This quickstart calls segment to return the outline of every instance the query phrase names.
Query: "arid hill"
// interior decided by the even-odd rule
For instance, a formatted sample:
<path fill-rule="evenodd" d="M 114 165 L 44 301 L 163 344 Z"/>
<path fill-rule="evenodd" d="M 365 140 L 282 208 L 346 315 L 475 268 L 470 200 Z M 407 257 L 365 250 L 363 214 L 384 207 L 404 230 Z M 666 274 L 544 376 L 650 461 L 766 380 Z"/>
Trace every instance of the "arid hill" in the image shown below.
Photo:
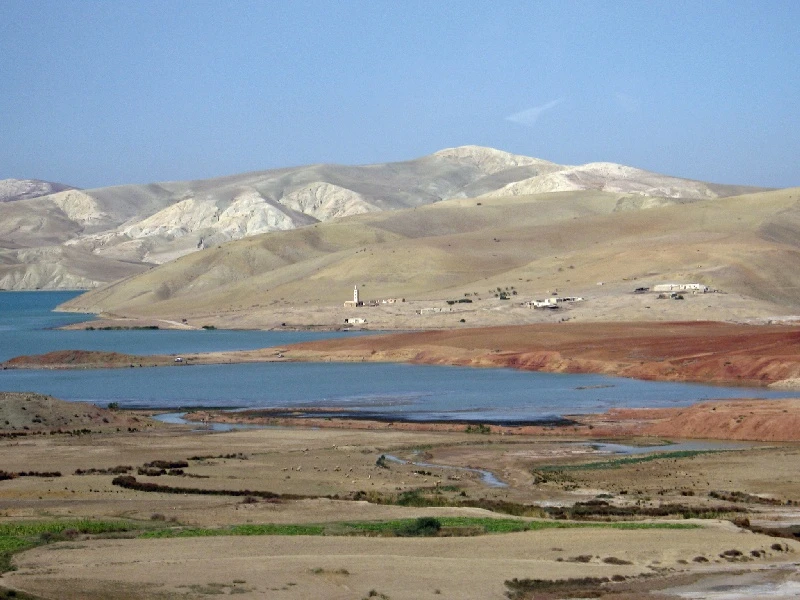
<path fill-rule="evenodd" d="M 366 214 L 284 232 L 256 236 L 204 250 L 86 294 L 65 305 L 64 309 L 138 317 L 158 317 L 226 327 L 341 326 L 345 317 L 363 317 L 371 327 L 384 329 L 435 328 L 563 320 L 750 320 L 797 314 L 800 309 L 800 189 L 792 189 L 691 202 L 594 191 L 560 192 L 527 196 L 450 200 L 419 208 Z M 668 282 L 701 283 L 721 293 L 686 295 L 682 301 L 659 300 L 653 292 L 634 296 L 634 289 Z M 352 296 L 353 286 L 359 286 L 362 299 L 406 298 L 407 303 L 345 311 L 341 304 Z M 536 311 L 522 306 L 521 302 L 555 295 L 585 298 L 558 311 Z M 438 312 L 416 313 L 426 307 Z M 464 302 L 449 306 L 445 300 Z"/>
<path fill-rule="evenodd" d="M 189 182 L 166 182 L 82 190 L 38 182 L 11 180 L 0 181 L 0 289 L 94 288 L 205 248 L 214 248 L 225 242 L 267 232 L 283 231 L 354 215 L 429 205 L 443 200 L 491 195 L 509 196 L 556 191 L 601 190 L 637 196 L 629 207 L 662 203 L 661 197 L 691 201 L 739 194 L 756 188 L 710 184 L 651 173 L 621 165 L 598 163 L 573 167 L 474 145 L 444 150 L 406 162 L 358 166 L 316 165 L 271 170 Z"/>

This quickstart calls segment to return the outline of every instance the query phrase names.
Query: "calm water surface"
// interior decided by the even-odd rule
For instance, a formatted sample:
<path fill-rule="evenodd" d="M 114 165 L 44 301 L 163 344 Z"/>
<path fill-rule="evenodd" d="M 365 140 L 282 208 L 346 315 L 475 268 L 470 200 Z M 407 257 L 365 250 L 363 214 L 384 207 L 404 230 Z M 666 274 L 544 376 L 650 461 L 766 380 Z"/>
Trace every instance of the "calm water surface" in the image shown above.
<path fill-rule="evenodd" d="M 359 334 L 342 332 L 299 332 L 204 330 L 115 330 L 93 331 L 80 330 L 60 331 L 53 328 L 93 319 L 94 315 L 52 312 L 56 306 L 76 296 L 81 292 L 0 292 L 0 362 L 16 356 L 46 353 L 57 350 L 73 349 L 115 351 L 143 355 L 254 349 L 328 337 Z"/>
<path fill-rule="evenodd" d="M 739 397 L 785 397 L 796 394 L 763 390 L 630 380 L 596 375 L 572 375 L 522 372 L 517 370 L 360 363 L 267 363 L 104 370 L 49 371 L 45 370 L 0 370 L 0 390 L 42 392 L 67 400 L 84 400 L 103 405 L 114 401 L 125 407 L 152 407 L 170 410 L 196 406 L 238 408 L 301 406 L 343 408 L 354 412 L 423 420 L 524 421 L 577 413 L 596 412 L 619 406 L 680 406 L 707 399 Z M 34 354 L 59 349 L 97 349 L 139 354 L 163 354 L 258 348 L 332 336 L 336 333 L 237 331 L 55 331 L 48 328 L 86 319 L 83 315 L 50 312 L 54 306 L 74 296 L 72 292 L 0 292 L 0 360 L 23 354 Z"/>

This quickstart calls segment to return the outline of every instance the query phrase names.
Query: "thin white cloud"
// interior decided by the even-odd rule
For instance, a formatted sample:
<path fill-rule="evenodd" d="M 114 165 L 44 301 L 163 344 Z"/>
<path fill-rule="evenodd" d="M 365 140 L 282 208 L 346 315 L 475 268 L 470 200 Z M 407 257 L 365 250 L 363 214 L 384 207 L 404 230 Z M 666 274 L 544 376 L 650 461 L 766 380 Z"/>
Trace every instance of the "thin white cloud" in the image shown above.
<path fill-rule="evenodd" d="M 542 114 L 554 108 L 563 102 L 564 98 L 560 98 L 539 106 L 532 107 L 514 114 L 505 117 L 505 120 L 529 127 L 533 127 Z"/>
<path fill-rule="evenodd" d="M 639 98 L 621 92 L 617 92 L 615 95 L 616 100 L 619 106 L 624 110 L 631 113 L 639 111 L 641 103 Z"/>

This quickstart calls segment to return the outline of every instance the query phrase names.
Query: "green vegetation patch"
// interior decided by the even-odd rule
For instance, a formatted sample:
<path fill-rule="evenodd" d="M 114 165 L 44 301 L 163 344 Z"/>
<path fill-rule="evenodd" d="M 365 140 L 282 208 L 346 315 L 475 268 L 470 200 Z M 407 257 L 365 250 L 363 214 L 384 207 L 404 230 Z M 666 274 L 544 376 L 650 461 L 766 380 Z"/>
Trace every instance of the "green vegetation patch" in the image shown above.
<path fill-rule="evenodd" d="M 691 458 L 698 455 L 705 454 L 723 452 L 722 450 L 685 450 L 683 451 L 678 451 L 648 454 L 641 456 L 627 457 L 610 460 L 578 464 L 562 465 L 551 465 L 538 467 L 533 471 L 542 473 L 547 472 L 610 469 L 615 469 L 636 464 L 665 459 L 680 459 Z"/>
<path fill-rule="evenodd" d="M 287 524 L 246 524 L 220 528 L 175 528 L 154 530 L 143 533 L 138 537 L 145 538 L 199 537 L 220 536 L 258 536 L 281 535 L 306 535 L 317 536 L 326 535 L 325 525 Z"/>
<path fill-rule="evenodd" d="M 43 544 L 71 539 L 79 535 L 100 535 L 112 533 L 129 532 L 142 529 L 142 525 L 124 521 L 98 521 L 84 519 L 80 520 L 54 521 L 39 521 L 0 523 L 0 573 L 12 569 L 10 561 L 13 554 L 22 550 Z"/>
<path fill-rule="evenodd" d="M 325 536 L 430 536 L 441 535 L 456 536 L 494 534 L 550 529 L 583 528 L 630 529 L 694 529 L 699 527 L 694 524 L 671 523 L 529 521 L 514 519 L 500 519 L 473 517 L 422 517 L 415 519 L 400 519 L 385 521 L 339 522 L 323 524 L 252 524 L 215 528 L 169 528 L 150 531 L 139 534 L 140 538 L 202 537 L 210 536 L 295 535 Z"/>
<path fill-rule="evenodd" d="M 141 525 L 125 521 L 98 521 L 86 519 L 78 520 L 56 521 L 43 521 L 0 523 L 0 539 L 11 537 L 28 537 L 40 535 L 45 533 L 56 534 L 71 530 L 81 534 L 97 535 L 107 533 L 132 531 L 143 528 Z"/>

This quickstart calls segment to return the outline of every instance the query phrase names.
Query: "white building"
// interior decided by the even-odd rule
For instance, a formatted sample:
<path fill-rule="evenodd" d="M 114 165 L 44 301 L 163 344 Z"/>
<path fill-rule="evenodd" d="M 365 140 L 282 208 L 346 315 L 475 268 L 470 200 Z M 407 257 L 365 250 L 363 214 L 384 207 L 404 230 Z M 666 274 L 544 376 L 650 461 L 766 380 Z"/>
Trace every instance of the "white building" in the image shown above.
<path fill-rule="evenodd" d="M 367 322 L 366 318 L 357 317 L 353 318 L 352 317 L 350 318 L 345 318 L 344 321 L 345 324 L 366 324 Z"/>
<path fill-rule="evenodd" d="M 558 308 L 558 305 L 562 303 L 570 303 L 582 301 L 585 299 L 581 297 L 553 297 L 543 300 L 535 300 L 528 303 L 528 306 L 535 308 L 540 308 L 553 309 Z"/>
<path fill-rule="evenodd" d="M 687 291 L 705 293 L 709 291 L 708 287 L 702 284 L 696 283 L 669 283 L 667 284 L 658 284 L 653 287 L 653 292 L 674 292 Z"/>

